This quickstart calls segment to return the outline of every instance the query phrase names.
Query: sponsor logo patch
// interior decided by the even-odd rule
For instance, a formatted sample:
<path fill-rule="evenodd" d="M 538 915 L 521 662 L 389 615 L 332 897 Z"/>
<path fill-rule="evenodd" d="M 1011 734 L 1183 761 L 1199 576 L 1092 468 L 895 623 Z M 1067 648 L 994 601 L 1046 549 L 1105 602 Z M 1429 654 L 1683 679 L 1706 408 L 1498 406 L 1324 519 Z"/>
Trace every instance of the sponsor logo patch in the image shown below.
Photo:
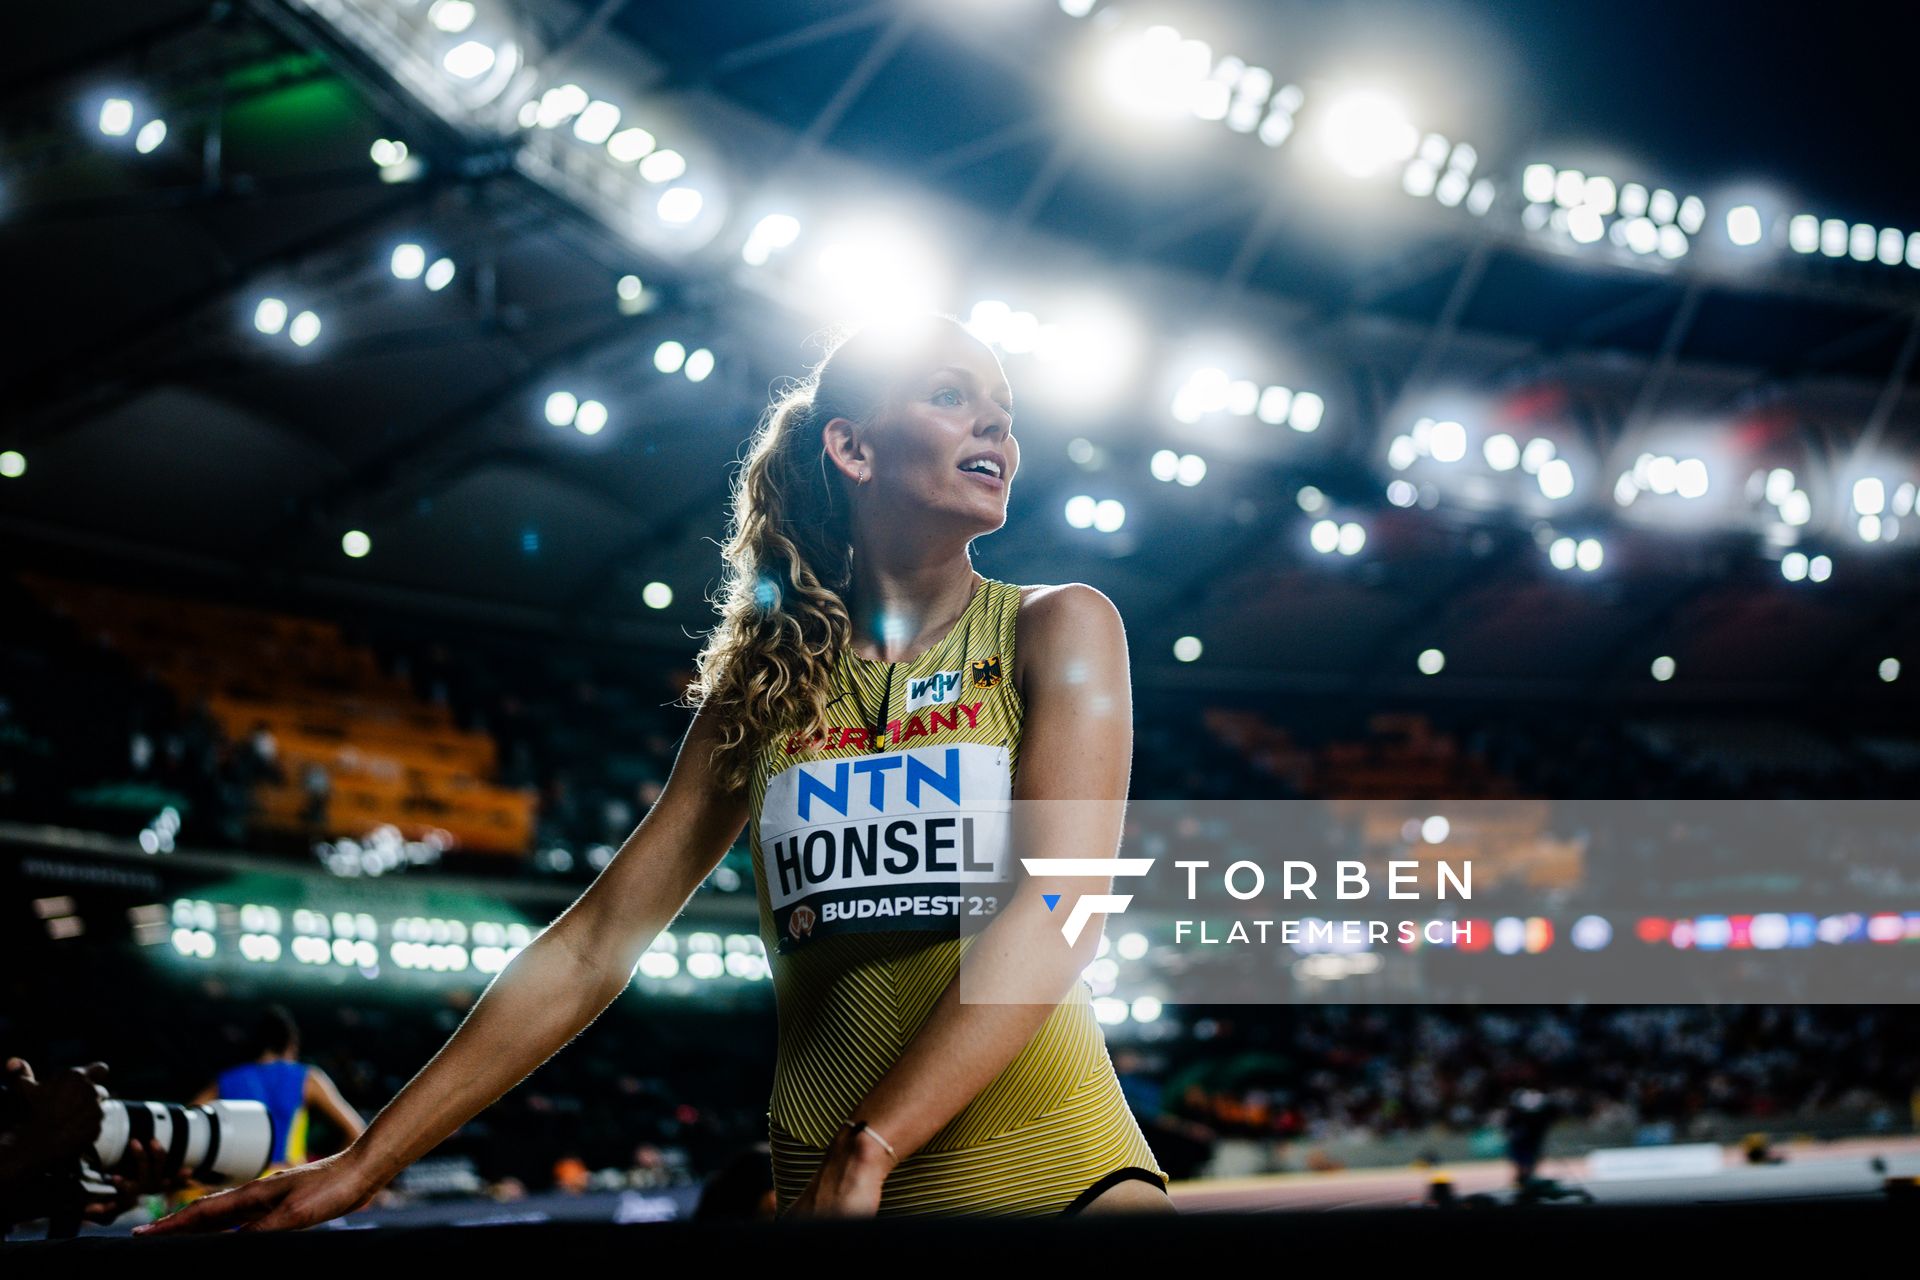
<path fill-rule="evenodd" d="M 942 671 L 910 680 L 907 694 L 906 711 L 909 715 L 922 707 L 945 705 L 956 700 L 962 689 L 962 671 L 956 670 Z"/>

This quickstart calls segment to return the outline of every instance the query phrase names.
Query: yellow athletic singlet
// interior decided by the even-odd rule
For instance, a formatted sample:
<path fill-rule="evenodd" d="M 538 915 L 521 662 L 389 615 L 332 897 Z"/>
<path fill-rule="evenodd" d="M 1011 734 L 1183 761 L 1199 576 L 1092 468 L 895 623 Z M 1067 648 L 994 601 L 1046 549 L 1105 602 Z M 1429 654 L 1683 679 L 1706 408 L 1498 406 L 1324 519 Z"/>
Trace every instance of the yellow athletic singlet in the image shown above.
<path fill-rule="evenodd" d="M 916 660 L 892 665 L 843 653 L 826 724 L 774 734 L 761 748 L 750 792 L 750 830 L 763 937 L 771 960 L 779 1014 L 778 1054 L 769 1120 L 777 1200 L 782 1211 L 799 1196 L 851 1111 L 896 1061 L 956 974 L 967 944 L 958 921 L 979 925 L 1005 902 L 1007 825 L 1024 709 L 1012 679 L 1020 590 L 989 578 L 980 583 L 950 633 Z M 922 1148 L 903 1161 L 886 1181 L 879 1213 L 1055 1214 L 1119 1169 L 1138 1169 L 1166 1181 L 1124 1099 L 1084 982 L 1079 982 L 1012 1062 Z"/>

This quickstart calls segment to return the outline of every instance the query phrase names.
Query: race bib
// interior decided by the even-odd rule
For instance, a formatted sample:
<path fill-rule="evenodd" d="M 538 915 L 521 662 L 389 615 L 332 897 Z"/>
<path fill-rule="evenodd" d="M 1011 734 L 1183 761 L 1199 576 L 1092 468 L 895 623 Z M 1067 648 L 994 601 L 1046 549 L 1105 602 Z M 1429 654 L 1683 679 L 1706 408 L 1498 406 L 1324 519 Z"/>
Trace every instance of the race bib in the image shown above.
<path fill-rule="evenodd" d="M 1003 748 L 974 742 L 904 749 L 845 759 L 793 764 L 769 780 L 757 826 L 760 857 L 782 953 L 835 933 L 892 930 L 938 930 L 957 935 L 961 917 L 995 914 L 1007 889 L 1011 778 Z"/>

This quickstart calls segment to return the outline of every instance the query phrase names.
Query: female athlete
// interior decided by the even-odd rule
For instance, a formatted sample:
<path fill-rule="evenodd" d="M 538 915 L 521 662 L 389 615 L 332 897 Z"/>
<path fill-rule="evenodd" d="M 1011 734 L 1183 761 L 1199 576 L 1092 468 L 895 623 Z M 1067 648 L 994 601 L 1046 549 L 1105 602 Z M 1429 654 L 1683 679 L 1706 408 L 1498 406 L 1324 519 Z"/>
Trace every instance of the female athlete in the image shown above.
<path fill-rule="evenodd" d="M 779 1012 L 778 1055 L 768 1123 L 780 1210 L 821 1215 L 1169 1210 L 1164 1177 L 1125 1103 L 1080 973 L 1098 949 L 1098 924 L 1068 943 L 1054 904 L 1108 888 L 1100 878 L 1020 875 L 1018 854 L 1098 858 L 1116 853 L 1131 761 L 1131 705 L 1124 628 L 1109 599 L 1086 585 L 1013 586 L 972 570 L 971 540 L 1002 527 L 1019 458 L 1009 388 L 995 354 L 948 317 L 868 326 L 845 340 L 767 412 L 735 481 L 721 618 L 699 658 L 691 724 L 662 797 L 591 886 L 496 978 L 452 1038 L 344 1152 L 197 1202 L 141 1233 L 304 1227 L 351 1211 L 570 1041 L 627 987 L 640 957 L 747 827 Z"/>

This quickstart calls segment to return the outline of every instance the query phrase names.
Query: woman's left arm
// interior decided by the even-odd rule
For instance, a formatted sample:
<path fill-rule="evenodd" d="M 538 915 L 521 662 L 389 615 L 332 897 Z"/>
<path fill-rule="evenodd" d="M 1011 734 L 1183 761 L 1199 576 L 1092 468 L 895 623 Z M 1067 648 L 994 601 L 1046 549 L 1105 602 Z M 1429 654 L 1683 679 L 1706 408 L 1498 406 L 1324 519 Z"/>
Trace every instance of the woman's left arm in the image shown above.
<path fill-rule="evenodd" d="M 1069 946 L 1060 925 L 1075 896 L 1107 892 L 1110 884 L 1085 877 L 1020 876 L 1015 866 L 1018 888 L 991 924 L 975 938 L 962 967 L 899 1059 L 846 1119 L 865 1122 L 885 1143 L 843 1126 L 818 1173 L 792 1208 L 795 1213 L 862 1215 L 876 1211 L 885 1178 L 897 1164 L 933 1137 L 1025 1048 L 1097 953 L 1102 927 L 1086 927 Z M 1123 622 L 1110 600 L 1094 588 L 1077 583 L 1038 590 L 1022 607 L 1019 623 L 1023 723 L 1011 855 L 1110 859 L 1118 851 L 1130 774 L 1132 731 L 1128 657 Z M 1055 893 L 1062 911 L 1049 911 L 1042 898 Z"/>

